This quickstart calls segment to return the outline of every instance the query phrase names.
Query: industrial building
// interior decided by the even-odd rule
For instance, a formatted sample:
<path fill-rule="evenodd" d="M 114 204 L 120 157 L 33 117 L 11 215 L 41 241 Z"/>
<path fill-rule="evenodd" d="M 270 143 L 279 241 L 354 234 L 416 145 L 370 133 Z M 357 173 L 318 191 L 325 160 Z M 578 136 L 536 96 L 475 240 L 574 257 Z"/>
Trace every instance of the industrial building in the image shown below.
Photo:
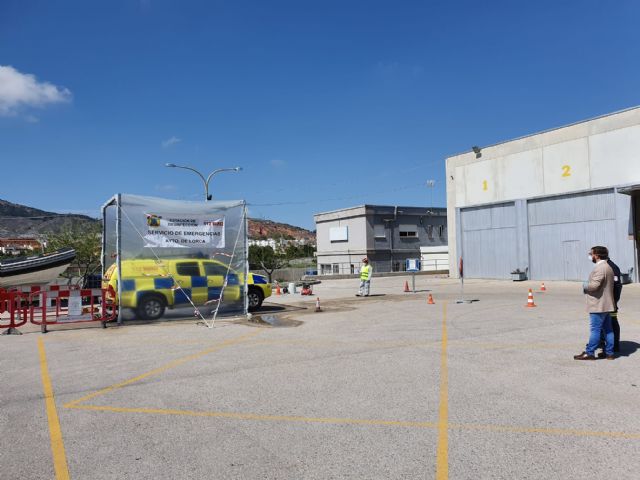
<path fill-rule="evenodd" d="M 516 270 L 526 272 L 527 278 L 538 280 L 585 280 L 593 266 L 587 256 L 590 246 L 603 245 L 609 248 L 611 258 L 632 281 L 638 281 L 638 230 L 640 226 L 640 106 L 578 123 L 486 147 L 473 147 L 472 151 L 450 157 L 446 161 L 448 222 L 453 227 L 449 229 L 450 273 L 457 277 L 459 260 L 463 259 L 464 277 L 506 279 Z"/>
<path fill-rule="evenodd" d="M 422 246 L 423 270 L 437 270 L 428 257 L 431 253 L 435 262 L 440 261 L 438 270 L 447 270 L 449 265 L 442 260 L 442 248 L 427 249 L 423 247 L 441 247 L 447 245 L 447 224 L 446 209 L 440 208 L 364 205 L 314 215 L 316 230 L 318 273 L 322 275 L 347 275 L 357 273 L 360 267 L 362 258 L 367 256 L 375 272 L 393 272 L 405 270 L 405 260 L 410 259 L 420 259 Z"/>

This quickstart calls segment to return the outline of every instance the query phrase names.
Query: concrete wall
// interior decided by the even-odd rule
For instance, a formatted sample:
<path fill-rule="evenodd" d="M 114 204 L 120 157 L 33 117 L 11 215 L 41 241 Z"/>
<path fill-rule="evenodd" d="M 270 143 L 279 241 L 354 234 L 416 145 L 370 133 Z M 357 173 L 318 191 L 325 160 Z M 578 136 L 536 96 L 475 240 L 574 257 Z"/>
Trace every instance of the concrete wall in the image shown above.
<path fill-rule="evenodd" d="M 352 251 L 361 254 L 366 254 L 367 248 L 367 233 L 369 229 L 366 218 L 364 215 L 364 208 L 359 216 L 354 216 L 359 213 L 355 210 L 350 217 L 316 221 L 316 231 L 317 249 L 318 253 L 331 255 L 344 254 Z M 348 241 L 330 241 L 330 230 L 334 227 L 348 227 Z"/>
<path fill-rule="evenodd" d="M 368 205 L 315 215 L 317 234 L 317 254 L 318 270 L 321 264 L 339 264 L 340 273 L 350 269 L 350 264 L 359 267 L 362 258 L 367 255 L 371 262 L 376 262 L 381 271 L 401 267 L 407 258 L 420 258 L 420 246 L 431 246 L 446 245 L 447 239 L 446 219 L 443 209 L 428 209 L 423 207 L 374 206 Z M 348 227 L 348 241 L 330 241 L 331 227 Z M 400 231 L 412 230 L 416 232 L 416 237 L 402 236 Z"/>
<path fill-rule="evenodd" d="M 420 247 L 421 261 L 421 271 L 448 271 L 449 265 L 449 259 L 448 246 L 444 245 L 440 246 Z"/>
<path fill-rule="evenodd" d="M 640 183 L 640 107 L 629 110 L 496 145 L 483 148 L 479 159 L 471 152 L 450 157 L 446 160 L 448 224 L 456 225 L 456 209 L 515 200 L 529 199 Z M 455 229 L 449 228 L 449 237 L 451 268 L 452 276 L 457 270 L 456 265 L 459 257 Z"/>

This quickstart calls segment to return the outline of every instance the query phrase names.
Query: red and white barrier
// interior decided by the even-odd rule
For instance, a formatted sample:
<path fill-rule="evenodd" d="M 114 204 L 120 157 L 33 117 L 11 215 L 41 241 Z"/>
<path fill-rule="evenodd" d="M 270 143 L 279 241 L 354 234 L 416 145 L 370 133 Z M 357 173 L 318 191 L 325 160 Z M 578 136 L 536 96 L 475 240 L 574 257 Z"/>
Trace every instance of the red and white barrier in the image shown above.
<path fill-rule="evenodd" d="M 106 322 L 113 320 L 117 317 L 117 307 L 115 303 L 115 293 L 111 287 L 107 289 L 85 289 L 63 286 L 53 286 L 42 288 L 37 286 L 8 290 L 0 290 L 0 313 L 9 312 L 9 319 L 0 319 L 0 329 L 7 329 L 7 333 L 19 333 L 16 328 L 24 325 L 28 322 L 41 326 L 41 331 L 46 334 L 48 325 L 54 325 L 75 323 L 100 322 L 106 327 Z"/>

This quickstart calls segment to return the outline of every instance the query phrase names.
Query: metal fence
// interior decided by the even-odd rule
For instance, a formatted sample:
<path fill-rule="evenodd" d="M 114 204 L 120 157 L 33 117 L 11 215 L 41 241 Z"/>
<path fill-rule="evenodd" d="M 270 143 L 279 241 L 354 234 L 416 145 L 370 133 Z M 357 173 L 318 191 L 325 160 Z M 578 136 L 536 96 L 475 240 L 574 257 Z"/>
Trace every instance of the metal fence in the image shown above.
<path fill-rule="evenodd" d="M 306 268 L 302 267 L 287 267 L 289 268 L 278 269 L 273 272 L 272 277 L 272 281 L 287 282 L 293 282 L 298 281 L 304 276 L 306 271 L 311 269 L 308 267 Z M 261 275 L 267 275 L 265 271 L 256 269 L 252 269 L 251 272 Z"/>
<path fill-rule="evenodd" d="M 343 263 L 320 264 L 318 270 L 318 275 L 354 275 L 359 273 L 362 264 L 359 262 L 354 263 L 342 262 Z M 405 261 L 370 261 L 374 273 L 382 273 L 401 272 L 406 271 L 406 265 Z M 445 272 L 449 270 L 449 261 L 446 259 L 429 259 L 421 261 L 421 271 L 434 271 Z"/>
<path fill-rule="evenodd" d="M 279 281 L 280 283 L 300 281 L 305 276 L 309 276 L 311 271 L 317 271 L 317 276 L 342 275 L 358 275 L 362 264 L 360 262 L 354 263 L 342 262 L 344 263 L 321 264 L 317 270 L 315 267 L 291 267 L 275 270 L 272 275 L 272 281 Z M 406 266 L 404 261 L 370 261 L 375 276 L 376 273 L 384 273 L 401 272 L 406 271 Z M 421 271 L 444 272 L 448 272 L 449 268 L 449 264 L 448 260 L 442 259 L 430 259 L 421 261 Z M 257 269 L 250 270 L 255 274 L 266 275 L 265 271 Z"/>

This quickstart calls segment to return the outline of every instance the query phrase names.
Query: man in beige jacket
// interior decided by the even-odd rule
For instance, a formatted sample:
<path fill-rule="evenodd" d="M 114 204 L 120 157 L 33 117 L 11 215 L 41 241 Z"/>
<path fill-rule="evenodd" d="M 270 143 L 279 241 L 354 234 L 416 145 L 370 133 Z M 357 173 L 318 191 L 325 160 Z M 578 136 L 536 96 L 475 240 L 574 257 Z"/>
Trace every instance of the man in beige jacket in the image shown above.
<path fill-rule="evenodd" d="M 590 317 L 590 337 L 585 351 L 573 358 L 577 360 L 595 360 L 595 351 L 600 341 L 601 330 L 605 332 L 605 352 L 607 361 L 615 358 L 613 350 L 614 336 L 610 313 L 615 311 L 614 290 L 614 272 L 607 262 L 608 256 L 607 247 L 593 246 L 589 254 L 591 259 L 595 266 L 590 275 L 588 281 L 583 284 L 583 290 L 586 295 L 587 311 Z"/>

